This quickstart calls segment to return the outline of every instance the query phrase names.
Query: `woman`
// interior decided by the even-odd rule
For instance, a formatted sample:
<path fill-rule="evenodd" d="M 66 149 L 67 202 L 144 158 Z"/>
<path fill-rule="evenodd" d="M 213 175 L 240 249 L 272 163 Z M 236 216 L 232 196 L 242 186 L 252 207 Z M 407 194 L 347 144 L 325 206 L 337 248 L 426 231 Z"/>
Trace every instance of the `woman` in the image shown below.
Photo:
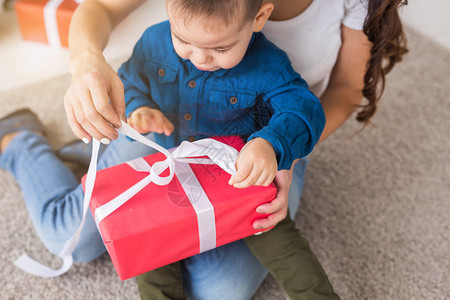
<path fill-rule="evenodd" d="M 404 3 L 400 0 L 339 0 L 335 1 L 317 0 L 304 0 L 300 1 L 276 0 L 274 10 L 264 32 L 269 39 L 287 52 L 294 66 L 321 100 L 325 111 L 327 122 L 321 140 L 327 137 L 343 124 L 348 117 L 360 106 L 357 120 L 366 124 L 374 113 L 384 85 L 384 76 L 401 58 L 406 51 L 405 40 L 398 14 L 398 7 Z M 144 1 L 140 0 L 125 1 L 111 0 L 85 0 L 74 14 L 70 34 L 71 71 L 73 78 L 64 100 L 69 124 L 76 135 L 85 141 L 89 141 L 91 136 L 106 143 L 118 138 L 117 131 L 108 124 L 118 125 L 125 112 L 122 83 L 114 71 L 105 61 L 102 51 L 113 28 Z M 71 236 L 79 219 L 78 213 L 82 200 L 82 190 L 74 179 L 65 179 L 45 187 L 47 195 L 51 191 L 52 198 L 45 197 L 30 188 L 30 172 L 23 172 L 24 166 L 19 165 L 22 157 L 36 155 L 45 156 L 60 178 L 69 178 L 70 174 L 49 152 L 45 139 L 40 135 L 22 132 L 1 136 L 0 165 L 14 174 L 24 190 L 25 199 L 39 236 L 53 253 L 58 253 L 66 239 Z M 266 271 L 249 252 L 244 243 L 239 241 L 185 260 L 183 264 L 184 287 L 188 295 L 196 299 L 243 299 L 251 297 L 266 275 Z M 272 216 L 255 222 L 254 227 L 268 228 L 275 225 L 286 216 L 288 205 L 291 213 L 295 214 L 298 208 L 307 160 L 303 159 L 293 167 L 293 172 L 279 172 L 277 179 L 279 192 L 275 200 L 258 208 Z M 110 145 L 100 159 L 99 168 L 112 165 L 137 156 L 146 155 L 146 147 L 129 146 L 129 142 L 122 137 Z M 93 259 L 105 251 L 91 219 L 83 230 L 81 241 L 74 254 L 75 260 L 84 261 Z M 41 145 L 43 150 L 38 151 L 32 145 Z M 368 103 L 360 107 L 364 96 Z M 44 210 L 48 216 L 41 217 Z M 387 66 L 382 65 L 387 57 Z"/>

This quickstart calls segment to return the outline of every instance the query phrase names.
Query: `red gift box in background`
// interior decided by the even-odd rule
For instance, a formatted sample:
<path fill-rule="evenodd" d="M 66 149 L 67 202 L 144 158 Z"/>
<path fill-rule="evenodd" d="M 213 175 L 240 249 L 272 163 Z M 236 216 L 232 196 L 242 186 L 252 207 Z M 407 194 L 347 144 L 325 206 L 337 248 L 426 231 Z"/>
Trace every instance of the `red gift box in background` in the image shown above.
<path fill-rule="evenodd" d="M 20 0 L 15 4 L 15 8 L 18 21 L 23 39 L 33 41 L 49 44 L 53 46 L 57 46 L 68 47 L 68 35 L 70 23 L 73 14 L 78 5 L 77 1 L 71 0 Z M 43 11 L 48 10 L 48 15 Z M 54 6 L 53 10 L 48 6 Z"/>
<path fill-rule="evenodd" d="M 162 186 L 150 183 L 127 202 L 100 222 L 99 229 L 103 239 L 119 277 L 124 280 L 199 253 L 199 231 L 196 213 L 177 178 L 175 176 L 170 183 Z M 274 184 L 268 187 L 258 187 L 254 186 L 244 189 L 238 189 L 228 185 L 229 174 L 216 165 L 192 164 L 190 166 L 214 208 L 216 236 L 216 247 L 220 246 L 251 235 L 257 232 L 252 225 L 254 220 L 268 216 L 256 212 L 257 207 L 274 199 L 276 195 L 276 188 Z M 124 163 L 113 167 L 98 171 L 90 206 L 93 214 L 97 208 L 105 204 L 125 191 L 149 174 L 134 171 L 128 164 Z M 217 139 L 240 150 L 244 144 L 241 138 L 232 137 Z M 164 160 L 165 156 L 161 152 L 143 158 L 151 165 L 158 161 Z M 164 176 L 169 173 L 167 169 L 160 175 Z"/>

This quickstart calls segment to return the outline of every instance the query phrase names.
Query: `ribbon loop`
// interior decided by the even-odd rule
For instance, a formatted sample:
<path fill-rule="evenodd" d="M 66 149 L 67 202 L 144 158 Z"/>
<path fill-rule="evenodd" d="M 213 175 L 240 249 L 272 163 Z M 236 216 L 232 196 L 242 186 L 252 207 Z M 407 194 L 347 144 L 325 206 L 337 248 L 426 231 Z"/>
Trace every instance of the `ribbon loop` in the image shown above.
<path fill-rule="evenodd" d="M 236 171 L 235 165 L 238 153 L 236 149 L 230 146 L 213 139 L 207 138 L 190 143 L 192 142 L 183 141 L 172 153 L 172 154 L 175 159 L 181 158 L 194 157 L 207 156 L 216 164 L 229 174 L 234 175 Z"/>

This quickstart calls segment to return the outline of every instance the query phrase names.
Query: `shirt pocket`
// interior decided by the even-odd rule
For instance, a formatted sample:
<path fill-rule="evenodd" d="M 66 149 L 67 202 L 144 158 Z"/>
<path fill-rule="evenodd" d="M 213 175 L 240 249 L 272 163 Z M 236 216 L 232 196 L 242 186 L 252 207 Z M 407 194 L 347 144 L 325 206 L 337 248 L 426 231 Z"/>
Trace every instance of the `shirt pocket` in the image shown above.
<path fill-rule="evenodd" d="M 254 130 L 254 123 L 255 107 L 257 96 L 257 92 L 243 89 L 232 89 L 228 90 L 212 89 L 209 94 L 208 101 L 208 108 L 204 115 L 209 119 L 208 121 L 216 124 L 221 127 L 228 127 L 235 123 L 235 128 L 240 128 L 247 133 Z M 235 134 L 242 134 L 245 132 L 235 132 Z M 246 124 L 245 127 L 241 125 Z"/>
<path fill-rule="evenodd" d="M 256 101 L 257 93 L 251 91 L 234 89 L 229 91 L 225 91 L 216 89 L 212 89 L 209 94 L 208 104 L 213 108 L 215 108 L 221 111 L 233 111 L 237 110 L 246 109 L 254 106 Z"/>
<path fill-rule="evenodd" d="M 176 81 L 178 73 L 178 68 L 170 64 L 161 61 L 149 60 L 145 62 L 145 68 L 148 76 L 156 82 L 160 84 L 168 84 L 173 83 Z"/>
<path fill-rule="evenodd" d="M 151 98 L 158 106 L 163 113 L 172 113 L 177 106 L 176 99 L 178 99 L 176 94 L 178 90 L 178 69 L 176 66 L 166 63 L 163 61 L 150 60 L 145 62 L 145 68 L 147 77 L 149 81 L 150 93 Z"/>

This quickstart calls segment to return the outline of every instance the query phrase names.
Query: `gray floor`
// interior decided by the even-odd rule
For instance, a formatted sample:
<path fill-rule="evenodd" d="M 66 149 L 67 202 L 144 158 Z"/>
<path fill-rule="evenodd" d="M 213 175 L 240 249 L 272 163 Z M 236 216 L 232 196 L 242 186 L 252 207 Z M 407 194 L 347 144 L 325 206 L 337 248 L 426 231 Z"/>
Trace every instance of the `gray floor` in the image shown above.
<path fill-rule="evenodd" d="M 450 150 L 450 102 L 447 97 L 450 92 L 450 53 L 418 34 L 409 32 L 411 54 L 388 77 L 388 84 L 379 110 L 373 121 L 375 125 L 367 127 L 361 134 L 353 135 L 359 128 L 355 121 L 350 121 L 334 135 L 318 146 L 312 155 L 297 223 L 322 262 L 336 289 L 343 299 L 450 299 Z M 42 261 L 58 266 L 58 262 L 44 248 L 36 236 L 26 211 L 19 188 L 12 176 L 0 170 L 0 199 L 2 216 L 0 220 L 0 299 L 138 299 L 135 280 L 120 282 L 107 255 L 89 264 L 76 264 L 68 274 L 56 279 L 43 279 L 32 277 L 15 268 L 12 263 L 23 251 Z M 19 89 L 0 93 L 1 116 L 20 107 L 31 106 L 45 123 L 53 146 L 57 147 L 73 138 L 65 122 L 62 99 L 70 78 L 65 76 Z M 253 299 L 282 299 L 284 295 L 270 276 Z"/>

